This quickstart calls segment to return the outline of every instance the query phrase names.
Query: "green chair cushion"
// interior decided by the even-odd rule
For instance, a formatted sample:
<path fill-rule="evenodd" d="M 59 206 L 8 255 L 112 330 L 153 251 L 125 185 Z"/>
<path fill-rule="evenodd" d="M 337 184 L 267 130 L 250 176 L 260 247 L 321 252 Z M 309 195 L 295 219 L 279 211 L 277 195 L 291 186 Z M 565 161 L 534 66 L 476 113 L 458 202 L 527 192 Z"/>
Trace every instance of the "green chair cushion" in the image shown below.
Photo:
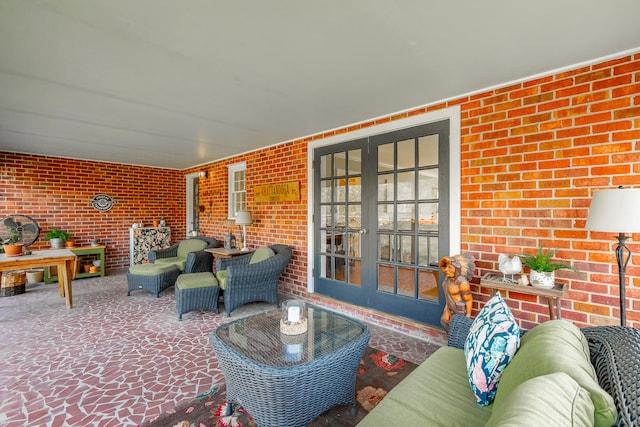
<path fill-rule="evenodd" d="M 184 271 L 184 270 L 186 266 L 186 256 L 185 258 L 177 257 L 169 257 L 165 258 L 160 258 L 155 260 L 154 265 L 170 265 L 174 266 L 180 270 L 180 271 Z"/>
<path fill-rule="evenodd" d="M 185 239 L 187 240 L 182 240 L 179 244 L 177 252 L 177 257 L 186 259 L 188 253 L 192 252 L 196 252 L 204 249 L 207 247 L 207 243 L 202 240 L 198 239 Z"/>
<path fill-rule="evenodd" d="M 215 276 L 210 272 L 200 272 L 198 273 L 194 273 L 182 274 L 177 278 L 176 283 L 176 287 L 182 290 L 189 289 L 216 286 L 219 284 Z"/>
<path fill-rule="evenodd" d="M 537 377 L 524 382 L 515 388 L 504 400 L 500 405 L 495 406 L 486 427 L 508 426 L 529 427 L 549 426 L 558 427 L 585 427 L 594 425 L 594 406 L 588 391 L 580 386 L 576 381 L 562 371 Z"/>
<path fill-rule="evenodd" d="M 177 267 L 173 264 L 161 265 L 151 263 L 135 264 L 129 268 L 129 273 L 136 275 L 153 276 L 165 273 L 175 269 Z"/>
<path fill-rule="evenodd" d="M 221 290 L 225 290 L 226 288 L 226 270 L 221 270 L 216 272 L 216 276 L 218 281 L 218 284 Z"/>
<path fill-rule="evenodd" d="M 250 259 L 249 264 L 254 264 L 265 260 L 275 255 L 274 251 L 271 248 L 267 247 L 259 247 L 253 254 Z"/>
<path fill-rule="evenodd" d="M 586 339 L 578 327 L 565 320 L 550 320 L 535 327 L 523 335 L 519 350 L 504 371 L 500 381 L 494 403 L 494 407 L 502 406 L 507 398 L 519 385 L 532 378 L 557 372 L 563 372 L 568 375 L 589 393 L 595 409 L 595 426 L 610 426 L 615 423 L 617 411 L 612 397 L 600 387 L 593 367 L 590 362 L 589 348 Z"/>

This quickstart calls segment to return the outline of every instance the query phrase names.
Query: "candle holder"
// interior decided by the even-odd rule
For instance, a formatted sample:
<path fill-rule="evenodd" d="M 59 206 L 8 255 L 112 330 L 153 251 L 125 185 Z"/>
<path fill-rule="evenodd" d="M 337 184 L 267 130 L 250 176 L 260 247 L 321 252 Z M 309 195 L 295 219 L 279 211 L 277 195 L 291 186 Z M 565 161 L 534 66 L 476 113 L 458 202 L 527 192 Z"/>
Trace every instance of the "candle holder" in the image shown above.
<path fill-rule="evenodd" d="M 282 303 L 282 316 L 280 322 L 280 331 L 286 335 L 296 335 L 304 333 L 307 331 L 307 320 L 305 306 L 305 302 L 298 300 L 287 300 Z"/>

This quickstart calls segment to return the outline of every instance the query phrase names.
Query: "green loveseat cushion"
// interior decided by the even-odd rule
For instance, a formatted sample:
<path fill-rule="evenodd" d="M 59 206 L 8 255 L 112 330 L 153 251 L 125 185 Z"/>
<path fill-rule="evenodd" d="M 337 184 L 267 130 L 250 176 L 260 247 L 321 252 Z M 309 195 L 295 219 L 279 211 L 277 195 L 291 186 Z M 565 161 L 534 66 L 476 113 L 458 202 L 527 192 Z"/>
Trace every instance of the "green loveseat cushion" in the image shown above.
<path fill-rule="evenodd" d="M 180 242 L 178 248 L 177 253 L 177 257 L 187 259 L 188 253 L 192 252 L 196 252 L 204 249 L 207 247 L 207 243 L 205 241 L 197 239 L 187 239 Z"/>
<path fill-rule="evenodd" d="M 431 426 L 456 427 L 483 426 L 491 415 L 492 406 L 478 406 L 469 383 L 463 350 L 451 347 L 442 347 L 421 364 L 406 378 L 390 391 L 388 395 L 358 424 L 359 427 L 400 426 Z"/>
<path fill-rule="evenodd" d="M 161 265 L 167 265 L 172 264 L 176 266 L 180 271 L 184 271 L 186 266 L 186 261 L 189 253 L 200 251 L 207 247 L 207 243 L 198 239 L 188 239 L 180 242 L 177 251 L 177 256 L 175 257 L 157 258 L 154 262 L 154 264 Z"/>
<path fill-rule="evenodd" d="M 180 271 L 184 271 L 184 270 L 186 266 L 186 256 L 185 258 L 175 257 L 168 257 L 166 258 L 162 258 L 156 259 L 154 263 L 155 265 L 164 266 L 171 265 L 177 267 Z"/>
<path fill-rule="evenodd" d="M 182 290 L 189 289 L 199 288 L 211 286 L 217 286 L 218 282 L 216 278 L 213 273 L 209 272 L 201 272 L 197 273 L 191 273 L 179 275 L 177 279 L 175 286 Z"/>
<path fill-rule="evenodd" d="M 588 391 L 580 386 L 576 381 L 563 372 L 557 372 L 552 374 L 536 377 L 524 382 L 518 386 L 499 405 L 494 405 L 493 412 L 485 427 L 504 427 L 508 426 L 529 427 L 589 427 L 594 425 L 594 406 Z"/>
<path fill-rule="evenodd" d="M 550 320 L 535 327 L 522 336 L 519 350 L 504 371 L 500 381 L 494 403 L 494 408 L 503 405 L 506 399 L 519 385 L 532 378 L 557 372 L 563 372 L 567 374 L 589 393 L 595 409 L 595 426 L 610 426 L 615 423 L 617 411 L 612 397 L 602 389 L 598 383 L 594 369 L 590 362 L 588 343 L 579 328 L 566 320 Z"/>

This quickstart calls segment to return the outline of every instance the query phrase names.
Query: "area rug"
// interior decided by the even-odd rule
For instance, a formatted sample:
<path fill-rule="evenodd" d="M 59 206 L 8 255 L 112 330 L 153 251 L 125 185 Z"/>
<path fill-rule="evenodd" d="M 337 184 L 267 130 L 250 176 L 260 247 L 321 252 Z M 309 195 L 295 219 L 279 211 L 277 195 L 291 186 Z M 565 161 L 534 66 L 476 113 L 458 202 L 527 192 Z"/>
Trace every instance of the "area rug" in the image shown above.
<path fill-rule="evenodd" d="M 356 409 L 354 413 L 351 406 L 337 406 L 328 410 L 311 423 L 310 426 L 354 426 L 378 404 L 390 390 L 415 369 L 416 365 L 379 350 L 368 347 L 365 351 L 358 370 L 356 380 Z M 140 426 L 150 427 L 255 427 L 256 425 L 249 413 L 240 406 L 233 403 L 231 416 L 225 416 L 227 402 L 225 386 L 221 383 L 208 392 L 180 405 L 170 412 L 146 421 Z"/>

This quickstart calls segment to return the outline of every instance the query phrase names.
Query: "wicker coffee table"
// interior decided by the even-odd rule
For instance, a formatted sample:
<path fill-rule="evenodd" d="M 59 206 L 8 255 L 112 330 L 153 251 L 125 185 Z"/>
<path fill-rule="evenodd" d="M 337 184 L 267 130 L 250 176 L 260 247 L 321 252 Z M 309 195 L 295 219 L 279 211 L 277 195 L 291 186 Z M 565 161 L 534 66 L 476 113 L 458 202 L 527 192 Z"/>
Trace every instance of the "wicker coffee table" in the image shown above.
<path fill-rule="evenodd" d="M 335 313 L 314 307 L 308 307 L 308 331 L 298 335 L 285 335 L 280 332 L 280 310 L 274 310 L 240 319 L 221 326 L 212 333 L 210 341 L 217 355 L 220 367 L 225 377 L 228 401 L 242 405 L 251 415 L 260 427 L 304 426 L 328 409 L 337 405 L 355 405 L 355 378 L 362 355 L 369 341 L 370 333 L 364 324 Z"/>

